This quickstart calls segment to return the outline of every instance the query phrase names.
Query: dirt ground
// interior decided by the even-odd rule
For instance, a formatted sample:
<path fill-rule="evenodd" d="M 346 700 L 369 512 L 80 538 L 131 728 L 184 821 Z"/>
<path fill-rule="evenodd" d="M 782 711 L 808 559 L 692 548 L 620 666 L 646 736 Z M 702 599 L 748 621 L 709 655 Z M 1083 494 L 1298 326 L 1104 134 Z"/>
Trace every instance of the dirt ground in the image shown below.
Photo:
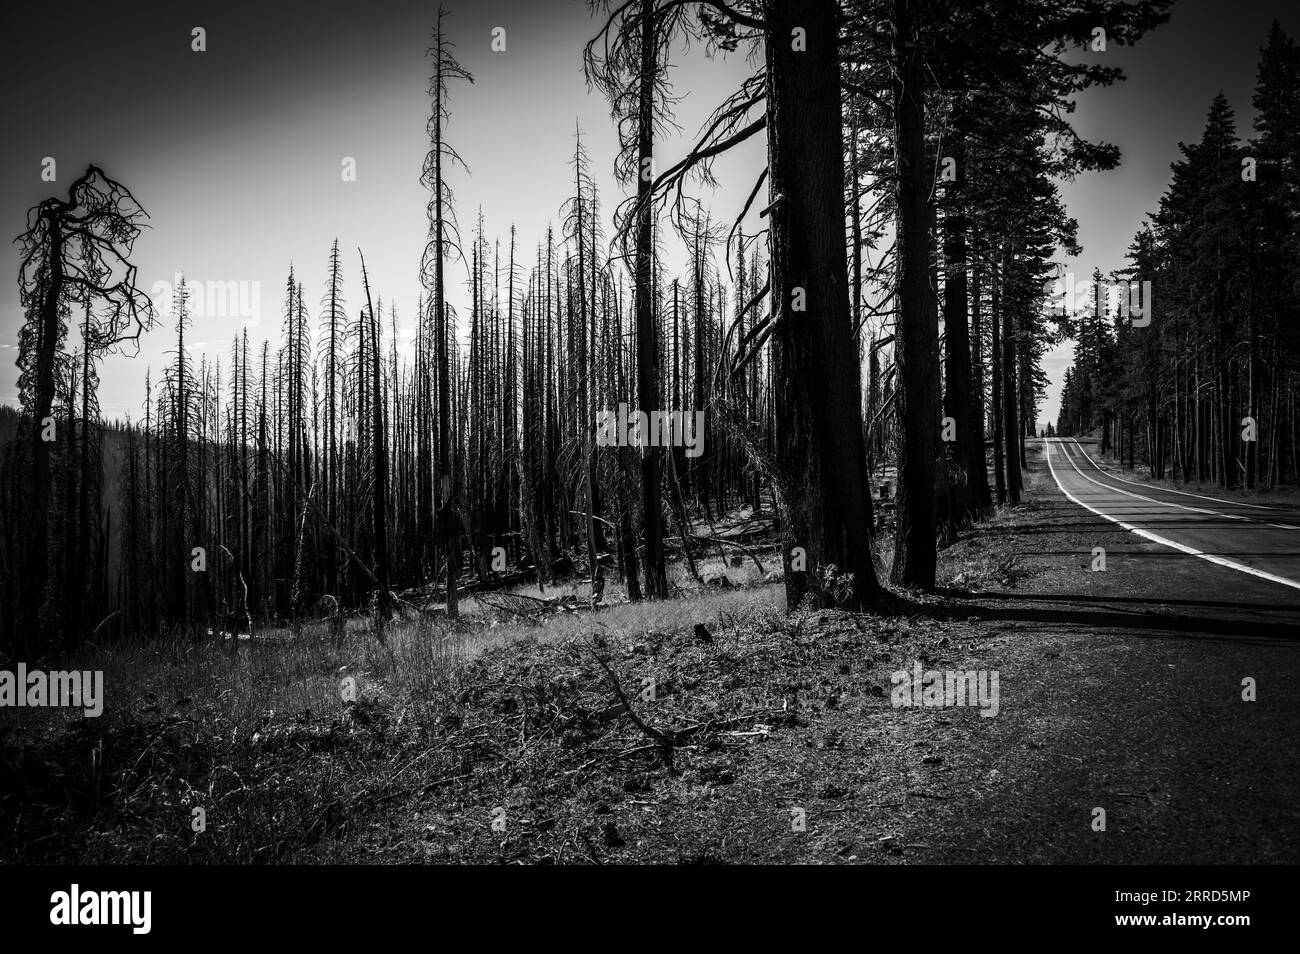
<path fill-rule="evenodd" d="M 675 749 L 667 765 L 644 732 L 588 740 L 575 752 L 524 762 L 494 789 L 446 790 L 443 797 L 412 800 L 345 853 L 394 860 L 794 863 L 1294 863 L 1300 856 L 1299 766 L 1293 742 L 1297 716 L 1295 614 L 1264 624 L 1249 615 L 1274 616 L 1268 584 L 1224 578 L 1219 569 L 1145 543 L 1063 501 L 1035 453 L 1026 504 L 971 532 L 943 554 L 944 570 L 968 590 L 954 619 L 898 623 L 834 612 L 715 632 L 709 645 L 689 633 L 659 634 L 611 650 L 620 683 L 636 688 L 650 675 L 659 681 L 655 703 L 633 703 L 651 726 L 696 726 L 720 713 L 731 721 Z M 894 708 L 889 674 L 918 660 L 928 669 L 998 670 L 1001 702 L 995 718 L 970 708 Z M 560 660 L 521 658 L 505 663 L 501 681 L 566 671 Z M 1105 574 L 1089 572 L 1092 546 L 1112 554 Z M 1227 609 L 1194 605 L 1227 590 L 1234 590 Z M 1258 682 L 1258 702 L 1242 701 L 1242 679 Z M 1105 809 L 1105 831 L 1095 831 L 1097 808 Z"/>

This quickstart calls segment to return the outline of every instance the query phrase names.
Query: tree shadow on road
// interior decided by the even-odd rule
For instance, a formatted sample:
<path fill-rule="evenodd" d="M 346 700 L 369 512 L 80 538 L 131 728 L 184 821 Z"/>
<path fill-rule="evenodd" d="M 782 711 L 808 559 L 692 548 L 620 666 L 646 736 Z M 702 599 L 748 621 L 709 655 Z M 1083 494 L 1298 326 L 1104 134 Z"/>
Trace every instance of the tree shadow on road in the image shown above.
<path fill-rule="evenodd" d="M 1145 632 L 1152 636 L 1176 634 L 1209 636 L 1240 642 L 1278 642 L 1300 646 L 1300 610 L 1294 605 L 1205 600 L 1153 600 L 1148 598 L 1082 595 L 1042 595 L 992 592 L 973 595 L 939 588 L 933 594 L 946 600 L 943 604 L 915 601 L 913 606 L 915 614 L 946 620 L 998 621 L 1071 627 L 1077 629 L 1114 629 Z M 1101 608 L 1095 604 L 1112 604 L 1116 609 Z M 1164 609 L 1168 607 L 1183 607 L 1186 612 Z M 1147 607 L 1128 611 L 1118 607 Z"/>

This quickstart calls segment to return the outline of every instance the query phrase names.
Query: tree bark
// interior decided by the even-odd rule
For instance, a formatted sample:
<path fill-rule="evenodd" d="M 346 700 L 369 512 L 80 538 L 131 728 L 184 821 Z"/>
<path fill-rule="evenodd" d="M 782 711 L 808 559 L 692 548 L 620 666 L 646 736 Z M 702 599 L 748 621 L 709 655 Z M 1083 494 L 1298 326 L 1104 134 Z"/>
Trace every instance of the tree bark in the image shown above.
<path fill-rule="evenodd" d="M 656 71 L 656 20 L 653 0 L 642 0 L 640 97 L 638 124 L 638 207 L 636 266 L 637 397 L 639 410 L 648 414 L 659 407 L 660 358 L 653 311 L 653 220 L 651 194 L 653 183 L 651 168 L 653 153 L 653 101 Z M 663 546 L 663 521 L 661 501 L 659 446 L 642 447 L 641 467 L 644 535 L 645 595 L 651 599 L 666 598 L 668 593 Z"/>
<path fill-rule="evenodd" d="M 935 510 L 936 431 L 940 423 L 938 412 L 938 332 L 936 314 L 930 303 L 928 218 L 927 207 L 931 184 L 924 138 L 924 66 L 913 19 L 914 0 L 893 0 L 896 56 L 893 85 L 898 214 L 897 255 L 899 265 L 897 338 L 895 349 L 898 418 L 902 425 L 898 471 L 897 518 L 892 580 L 900 585 L 933 587 L 936 573 Z"/>
<path fill-rule="evenodd" d="M 944 304 L 945 336 L 945 377 L 944 414 L 956 423 L 956 454 L 965 476 L 965 485 L 957 495 L 964 512 L 953 515 L 964 521 L 982 516 L 990 504 L 979 398 L 974 393 L 972 374 L 972 349 L 968 317 L 969 299 L 967 277 L 967 224 L 961 194 L 965 179 L 966 153 L 959 135 L 952 143 L 952 155 L 956 162 L 957 181 L 949 185 L 947 208 L 944 221 L 944 261 L 946 268 Z"/>
<path fill-rule="evenodd" d="M 774 330 L 771 340 L 772 386 L 781 399 L 775 402 L 775 466 L 785 517 L 783 522 L 787 609 L 798 607 L 810 593 L 821 606 L 836 603 L 863 608 L 877 601 L 881 594 L 872 559 L 870 498 L 861 423 L 860 372 L 853 350 L 843 206 L 843 148 L 836 23 L 837 5 L 833 0 L 769 0 L 765 6 L 767 70 L 770 237 Z M 819 576 L 833 565 L 838 573 L 852 573 L 852 581 L 837 593 L 826 591 Z M 806 50 L 792 50 L 792 32 L 796 26 L 806 30 Z M 805 551 L 806 570 L 794 570 L 791 557 L 796 547 Z"/>

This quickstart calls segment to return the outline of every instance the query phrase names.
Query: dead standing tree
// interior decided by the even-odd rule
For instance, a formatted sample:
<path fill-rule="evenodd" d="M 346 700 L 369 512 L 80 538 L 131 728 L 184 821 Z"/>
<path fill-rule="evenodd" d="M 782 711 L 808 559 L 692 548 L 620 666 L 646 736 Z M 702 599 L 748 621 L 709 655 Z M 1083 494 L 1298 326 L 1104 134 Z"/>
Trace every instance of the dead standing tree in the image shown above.
<path fill-rule="evenodd" d="M 622 203 L 615 215 L 616 238 L 625 261 L 633 261 L 636 344 L 636 396 L 638 409 L 648 412 L 660 404 L 660 353 L 654 313 L 654 271 L 653 148 L 656 129 L 672 122 L 665 64 L 670 43 L 681 16 L 681 4 L 669 3 L 660 8 L 655 0 L 641 0 L 640 4 L 624 3 L 611 13 L 600 33 L 584 49 L 584 67 L 587 80 L 607 96 L 621 143 L 614 174 L 621 183 L 637 182 L 637 196 Z M 653 599 L 668 596 L 663 540 L 659 447 L 642 447 L 641 468 L 644 539 L 645 595 Z M 608 10 L 609 4 L 596 1 L 594 10 Z M 635 236 L 635 256 L 627 243 Z"/>
<path fill-rule="evenodd" d="M 386 503 L 388 495 L 388 453 L 386 443 L 385 404 L 380 367 L 380 352 L 379 327 L 375 307 L 371 299 L 370 288 L 363 255 L 358 248 L 369 320 L 371 377 L 373 392 L 371 402 L 372 416 L 373 490 L 372 513 L 376 567 L 378 578 L 378 592 L 376 596 L 376 629 L 382 643 L 384 627 L 391 615 L 392 607 Z"/>
<path fill-rule="evenodd" d="M 102 351 L 135 339 L 153 325 L 154 313 L 150 300 L 136 286 L 136 269 L 129 259 L 148 216 L 129 190 L 92 164 L 69 188 L 67 200 L 49 197 L 31 210 L 21 242 L 20 301 L 27 319 L 20 333 L 20 397 L 24 410 L 24 439 L 31 453 L 31 506 L 27 509 L 26 558 L 22 563 L 20 631 L 30 640 L 42 636 L 41 614 L 48 578 L 52 441 L 45 439 L 55 395 L 72 299 L 98 309 L 97 350 Z"/>
<path fill-rule="evenodd" d="M 432 193 L 428 206 L 430 237 L 424 253 L 421 270 L 434 318 L 436 388 L 438 499 L 435 521 L 435 537 L 441 546 L 446 564 L 446 602 L 448 617 L 458 616 L 456 583 L 460 568 L 459 518 L 456 512 L 457 489 L 451 452 L 452 442 L 450 430 L 452 415 L 450 353 L 455 343 L 449 329 L 443 265 L 449 251 L 459 252 L 459 239 L 450 190 L 444 179 L 444 163 L 465 165 L 456 150 L 445 141 L 443 130 L 449 116 L 447 105 L 447 83 L 453 79 L 473 80 L 472 76 L 462 68 L 452 53 L 454 45 L 446 39 L 443 24 L 445 11 L 440 8 L 432 46 L 427 53 L 434 58 L 434 69 L 429 88 L 433 106 L 428 124 L 431 146 L 423 167 L 422 181 Z M 430 505 L 422 498 L 421 507 Z"/>

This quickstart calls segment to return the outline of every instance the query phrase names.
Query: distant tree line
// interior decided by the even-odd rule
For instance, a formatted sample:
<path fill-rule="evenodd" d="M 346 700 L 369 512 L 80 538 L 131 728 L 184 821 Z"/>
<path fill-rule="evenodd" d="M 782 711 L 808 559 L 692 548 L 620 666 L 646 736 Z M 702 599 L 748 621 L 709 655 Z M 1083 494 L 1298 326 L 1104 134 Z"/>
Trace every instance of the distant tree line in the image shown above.
<path fill-rule="evenodd" d="M 1222 93 L 1213 98 L 1200 142 L 1182 145 L 1160 205 L 1131 243 L 1127 267 L 1109 278 L 1110 283 L 1150 281 L 1150 313 L 1135 321 L 1121 309 L 1123 294 L 1069 316 L 1076 354 L 1065 381 L 1056 432 L 1067 437 L 1099 432 L 1103 451 L 1115 453 L 1131 467 L 1141 463 L 1153 477 L 1249 488 L 1293 482 L 1300 472 L 1297 456 L 1297 386 L 1300 382 L 1300 195 L 1295 182 L 1300 165 L 1300 51 L 1275 21 L 1261 53 L 1253 102 L 1256 112 L 1253 138 L 1240 142 L 1232 109 Z M 1108 283 L 1097 271 L 1091 280 Z"/>

